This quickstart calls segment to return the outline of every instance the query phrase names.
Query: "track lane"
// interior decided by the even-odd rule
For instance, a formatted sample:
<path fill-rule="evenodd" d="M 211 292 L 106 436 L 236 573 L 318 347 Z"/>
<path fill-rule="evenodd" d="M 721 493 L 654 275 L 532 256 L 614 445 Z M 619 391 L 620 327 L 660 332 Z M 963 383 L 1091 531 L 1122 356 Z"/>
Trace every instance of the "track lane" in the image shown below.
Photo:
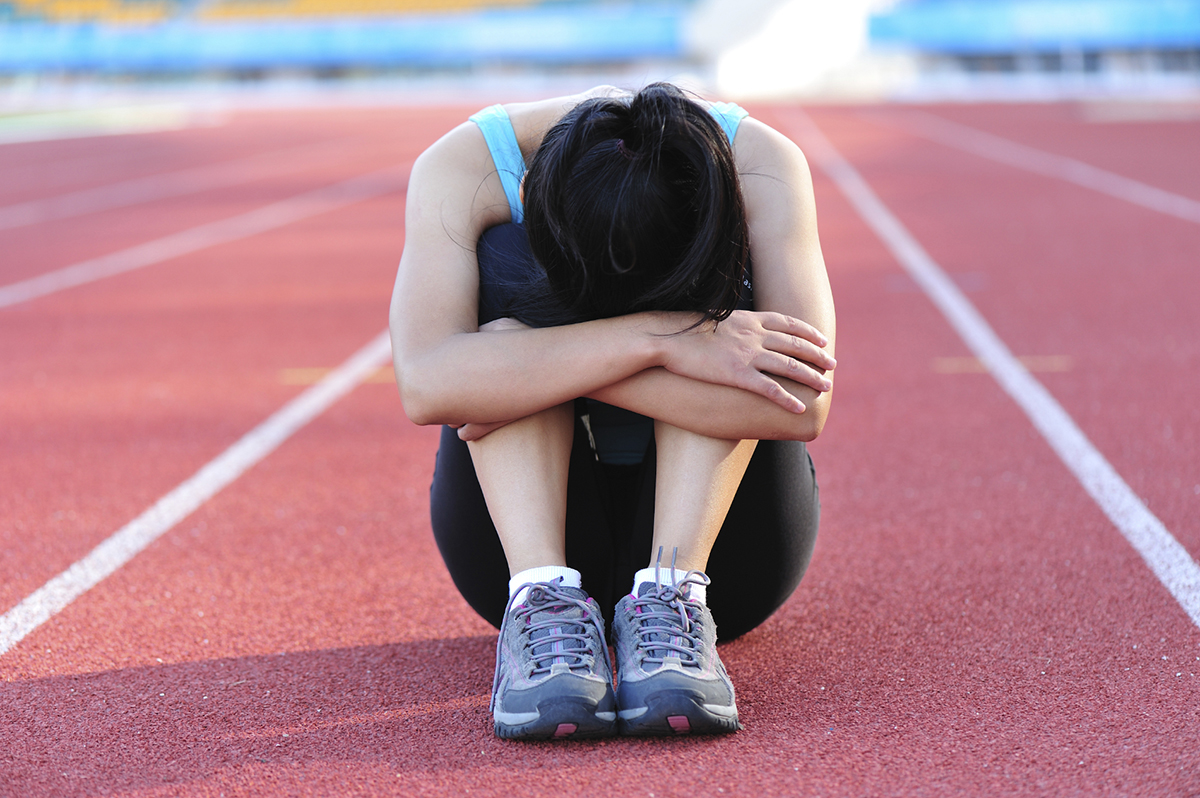
<path fill-rule="evenodd" d="M 160 274 L 128 275 L 0 313 L 0 346 L 7 350 L 0 360 L 0 379 L 13 387 L 2 395 L 6 416 L 24 422 L 4 426 L 1 468 L 13 489 L 4 494 L 0 541 L 6 578 L 0 586 L 0 604 L 7 609 L 113 532 L 299 391 L 278 378 L 281 369 L 337 362 L 373 334 L 386 316 L 386 307 L 372 323 L 358 304 L 389 296 L 402 229 L 403 197 L 395 194 L 250 240 L 244 256 L 235 244 L 160 265 Z M 390 142 L 396 157 L 414 158 L 439 130 L 397 124 L 404 119 L 394 108 L 364 115 L 373 122 L 373 134 Z M 363 328 L 349 341 L 330 335 L 326 325 L 340 313 L 357 317 Z M 365 116 L 351 113 L 329 119 L 326 131 L 342 129 Z M 308 125 L 315 118 L 307 113 L 281 115 L 281 127 Z M 439 123 L 455 109 L 437 109 L 428 115 Z"/>
<path fill-rule="evenodd" d="M 1171 602 L 989 377 L 931 372 L 924 364 L 966 351 L 920 293 L 897 289 L 900 271 L 819 173 L 822 231 L 841 316 L 838 408 L 815 450 L 824 490 L 824 527 L 809 577 L 778 617 L 721 652 L 737 681 L 748 730 L 728 739 L 515 746 L 493 739 L 485 717 L 493 638 L 453 593 L 428 536 L 423 499 L 434 438 L 398 421 L 396 396 L 384 386 L 365 386 L 124 569 L 0 661 L 19 680 L 2 684 L 5 728 L 14 732 L 13 752 L 56 767 L 22 770 L 18 777 L 46 792 L 89 792 L 98 785 L 181 794 L 319 793 L 358 790 L 388 794 L 506 793 L 515 778 L 534 791 L 563 784 L 625 793 L 643 788 L 641 773 L 654 772 L 667 795 L 678 785 L 705 792 L 773 794 L 1132 792 L 1186 794 L 1200 785 L 1186 733 L 1195 727 L 1196 682 L 1172 673 L 1199 641 Z M 99 759 L 91 753 L 107 733 L 129 743 Z"/>
<path fill-rule="evenodd" d="M 1070 357 L 1070 370 L 1039 376 L 1103 453 L 1195 558 L 1200 552 L 1200 491 L 1195 452 L 1200 451 L 1200 409 L 1179 399 L 1190 392 L 1194 367 L 1200 360 L 1200 327 L 1185 298 L 1200 294 L 1200 277 L 1191 266 L 1190 253 L 1200 248 L 1200 227 L 1055 180 L 1030 176 L 1017 170 L 914 138 L 878 130 L 853 116 L 832 112 L 817 116 L 872 185 L 946 269 L 970 276 L 978 289 L 971 298 L 1016 353 Z M 902 142 L 904 157 L 881 165 L 871 154 L 876 138 Z M 955 230 L 948 236 L 939 219 L 955 218 Z"/>
<path fill-rule="evenodd" d="M 941 377 L 951 385 L 932 406 L 917 407 L 926 379 L 905 367 L 906 357 L 955 344 L 919 295 L 897 302 L 884 280 L 838 278 L 850 318 L 907 327 L 909 337 L 889 340 L 854 322 L 842 351 L 866 355 L 844 375 L 850 440 L 836 435 L 818 442 L 827 522 L 810 578 L 782 614 L 723 653 L 738 682 L 748 731 L 728 740 L 656 741 L 513 747 L 491 736 L 486 713 L 493 636 L 463 607 L 436 559 L 423 510 L 434 436 L 396 422 L 396 396 L 385 386 L 364 387 L 140 557 L 2 660 L 20 673 L 5 702 L 14 729 L 56 729 L 55 696 L 68 697 L 76 724 L 49 752 L 27 736 L 22 751 L 69 765 L 48 786 L 110 784 L 133 790 L 170 781 L 177 794 L 274 789 L 310 795 L 338 787 L 330 775 L 352 772 L 365 790 L 428 795 L 444 789 L 499 794 L 518 772 L 531 789 L 554 787 L 566 766 L 580 787 L 634 790 L 637 774 L 610 764 L 632 758 L 672 783 L 772 794 L 872 793 L 936 787 L 1013 794 L 1036 788 L 1074 790 L 1127 786 L 1178 787 L 1181 776 L 1154 769 L 1181 752 L 1190 715 L 1157 717 L 1151 730 L 1138 710 L 1168 695 L 1189 706 L 1158 660 L 1160 652 L 1140 631 L 1172 608 L 1137 572 L 1129 548 L 1109 534 L 1081 552 L 1072 541 L 1042 537 L 1042 524 L 1103 529 L 1107 524 L 1047 450 L 1030 457 L 1031 440 L 1014 433 L 1026 424 L 987 378 Z M 85 753 L 104 732 L 129 735 L 139 743 L 98 761 Z M 893 267 L 878 258 L 858 275 L 885 277 Z M 1154 740 L 1155 749 L 1123 752 L 1126 737 Z M 1052 511 L 1028 496 L 1031 489 L 1054 501 Z M 1112 571 L 1128 581 L 1090 577 Z"/>
<path fill-rule="evenodd" d="M 19 144 L 0 145 L 0 168 L 6 176 L 0 187 L 0 206 L 38 199 L 185 168 L 195 168 L 299 146 L 319 144 L 322 140 L 353 139 L 374 135 L 394 141 L 403 140 L 405 133 L 395 130 L 400 114 L 394 109 L 349 109 L 333 113 L 315 110 L 299 110 L 286 113 L 252 112 L 226 112 L 217 126 L 156 133 L 135 134 Z"/>
<path fill-rule="evenodd" d="M 0 189 L 0 205 L 48 197 L 64 192 L 89 188 L 178 168 L 203 166 L 208 163 L 260 153 L 274 145 L 294 145 L 319 141 L 302 127 L 290 128 L 261 116 L 257 123 L 252 119 L 224 115 L 211 126 L 170 131 L 0 145 L 0 168 L 4 169 L 7 179 Z"/>
<path fill-rule="evenodd" d="M 960 336 L 978 360 L 1022 411 L 1067 467 L 1193 621 L 1200 628 L 1200 567 L 1121 477 L 1041 383 L 1022 364 L 963 293 L 878 198 L 856 170 L 834 148 L 806 114 L 796 111 L 785 114 L 789 132 L 800 140 L 893 255 Z"/>
<path fill-rule="evenodd" d="M 823 489 L 824 525 L 813 566 L 795 598 L 762 628 L 723 648 L 749 728 L 733 738 L 518 746 L 492 739 L 486 713 L 493 638 L 453 593 L 428 536 L 424 497 L 434 438 L 400 421 L 394 393 L 385 386 L 364 386 L 139 558 L 0 659 L 1 746 L 32 794 L 87 794 L 104 786 L 145 793 L 255 795 L 265 791 L 313 794 L 354 790 L 385 794 L 507 794 L 518 779 L 532 790 L 560 788 L 564 776 L 578 789 L 644 793 L 644 773 L 655 772 L 660 793 L 793 795 L 932 793 L 1190 794 L 1200 788 L 1200 770 L 1187 734 L 1196 728 L 1200 669 L 1173 675 L 1200 645 L 1196 632 L 987 375 L 939 374 L 926 367 L 937 357 L 967 353 L 920 293 L 905 288 L 899 269 L 822 175 L 816 174 L 822 233 L 839 309 L 839 400 L 824 437 L 813 446 Z"/>
<path fill-rule="evenodd" d="M 1163 114 L 1155 120 L 1153 102 L 1082 102 L 1026 105 L 948 104 L 937 106 L 915 106 L 919 110 L 1056 154 L 1073 158 L 1158 187 L 1200 201 L 1200 165 L 1192 155 L 1200 130 L 1200 113 L 1172 115 L 1172 110 L 1187 110 L 1181 103 L 1162 103 Z"/>
<path fill-rule="evenodd" d="M 9 251 L 20 255 L 6 261 L 0 269 L 0 279 L 8 287 L 126 251 L 263 209 L 397 164 L 396 154 L 387 147 L 367 152 L 346 152 L 347 157 L 245 185 L 214 188 L 191 195 L 163 198 L 155 202 L 153 212 L 118 209 L 103 211 L 80 218 L 55 220 L 29 227 L 0 231 L 0 239 Z"/>
<path fill-rule="evenodd" d="M 181 257 L 283 228 L 342 207 L 403 190 L 406 186 L 411 164 L 395 164 L 258 207 L 248 211 L 192 227 L 95 258 L 89 259 L 0 287 L 0 307 L 11 307 L 100 280 L 163 263 Z"/>
<path fill-rule="evenodd" d="M 0 432 L 5 439 L 0 463 L 7 485 L 2 536 L 8 578 L 0 588 L 0 603 L 7 608 L 124 524 L 296 394 L 299 388 L 280 383 L 279 370 L 300 365 L 338 363 L 385 325 L 386 309 L 377 310 L 392 281 L 402 196 L 392 194 L 241 243 L 218 248 L 8 310 L 2 319 L 5 371 L 4 416 L 15 421 Z M 347 249 L 346 235 L 354 236 L 354 246 Z"/>
<path fill-rule="evenodd" d="M 1121 175 L 1074 158 L 1058 155 L 931 114 L 909 110 L 864 117 L 885 124 L 896 125 L 909 132 L 941 144 L 1027 171 L 1079 185 L 1127 202 L 1192 223 L 1200 224 L 1200 201 Z"/>
<path fill-rule="evenodd" d="M 356 144 L 366 144 L 347 138 L 342 138 L 288 148 L 273 149 L 265 153 L 188 168 L 121 180 L 103 185 L 0 207 L 0 229 L 30 226 L 56 220 L 82 216 L 116 208 L 129 208 L 167 198 L 199 193 L 207 189 L 244 184 L 297 170 L 314 161 L 332 159 L 354 149 Z"/>
<path fill-rule="evenodd" d="M 385 329 L 312 387 L 295 398 L 157 501 L 154 505 L 110 536 L 69 568 L 51 579 L 0 618 L 0 653 L 7 651 L 42 624 L 48 621 L 82 595 L 110 576 L 267 456 L 289 437 L 383 367 L 390 355 L 390 343 Z"/>

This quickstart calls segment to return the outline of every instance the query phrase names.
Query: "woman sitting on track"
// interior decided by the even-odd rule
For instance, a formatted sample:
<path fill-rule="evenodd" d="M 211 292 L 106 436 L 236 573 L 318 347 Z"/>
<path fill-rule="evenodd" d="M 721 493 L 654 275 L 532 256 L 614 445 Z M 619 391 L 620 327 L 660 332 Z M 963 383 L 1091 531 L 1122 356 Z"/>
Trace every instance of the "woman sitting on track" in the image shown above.
<path fill-rule="evenodd" d="M 606 86 L 572 97 L 488 108 L 440 139 L 413 167 L 407 200 L 406 240 L 390 312 L 395 365 L 405 411 L 418 424 L 444 424 L 431 493 L 433 533 L 455 583 L 469 604 L 500 630 L 492 705 L 496 734 L 514 739 L 721 732 L 740 729 L 733 689 L 715 649 L 715 617 L 726 639 L 764 622 L 795 590 L 811 557 L 818 517 L 817 487 L 804 443 L 820 434 L 829 407 L 834 325 L 833 304 L 817 236 L 810 173 L 796 145 L 736 106 L 695 101 L 670 84 L 654 84 L 633 95 Z M 616 651 L 616 690 L 603 631 L 608 617 Z"/>

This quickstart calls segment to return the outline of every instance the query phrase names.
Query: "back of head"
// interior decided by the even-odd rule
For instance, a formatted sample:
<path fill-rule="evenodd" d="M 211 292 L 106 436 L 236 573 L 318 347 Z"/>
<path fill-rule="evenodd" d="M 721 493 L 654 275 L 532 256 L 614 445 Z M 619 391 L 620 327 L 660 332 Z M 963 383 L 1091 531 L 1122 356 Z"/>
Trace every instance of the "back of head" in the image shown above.
<path fill-rule="evenodd" d="M 749 249 L 744 206 L 730 143 L 712 115 L 674 86 L 660 83 L 648 86 L 633 97 L 588 99 L 571 110 L 549 131 L 536 152 L 525 181 L 525 223 L 532 252 L 544 270 L 557 303 L 576 319 L 609 317 L 644 310 L 691 310 L 719 320 L 727 317 L 736 304 Z"/>

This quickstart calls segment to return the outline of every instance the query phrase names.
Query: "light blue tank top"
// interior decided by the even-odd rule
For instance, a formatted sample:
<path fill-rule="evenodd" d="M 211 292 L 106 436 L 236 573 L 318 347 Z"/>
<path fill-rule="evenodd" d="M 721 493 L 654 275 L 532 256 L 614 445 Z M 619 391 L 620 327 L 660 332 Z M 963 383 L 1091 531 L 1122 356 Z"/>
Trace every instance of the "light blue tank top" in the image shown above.
<path fill-rule="evenodd" d="M 523 209 L 519 189 L 526 167 L 510 118 L 502 105 L 493 105 L 469 117 L 479 128 L 483 134 L 501 181 L 512 215 L 512 222 L 523 223 Z M 739 124 L 749 113 L 734 103 L 718 102 L 710 106 L 709 110 L 725 132 L 731 144 L 734 140 Z"/>

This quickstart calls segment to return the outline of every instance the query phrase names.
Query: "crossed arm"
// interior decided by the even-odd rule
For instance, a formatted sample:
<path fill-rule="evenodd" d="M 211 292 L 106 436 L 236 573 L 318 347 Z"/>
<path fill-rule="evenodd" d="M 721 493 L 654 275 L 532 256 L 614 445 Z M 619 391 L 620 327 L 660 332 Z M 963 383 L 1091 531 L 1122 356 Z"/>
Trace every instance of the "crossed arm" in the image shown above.
<path fill-rule="evenodd" d="M 487 227 L 510 220 L 504 195 L 481 136 L 472 124 L 458 127 L 426 152 L 413 168 L 406 214 L 406 241 L 392 302 L 391 327 L 396 374 L 406 412 L 418 424 L 443 423 L 461 427 L 462 437 L 479 437 L 498 425 L 586 395 L 710 437 L 730 439 L 812 439 L 821 431 L 828 409 L 833 365 L 833 306 L 816 232 L 810 177 L 802 155 L 791 142 L 761 123 L 745 120 L 735 148 L 750 221 L 756 312 L 739 311 L 722 323 L 689 329 L 698 317 L 684 313 L 646 313 L 544 329 L 497 324 L 481 331 L 476 324 L 478 276 L 473 244 Z"/>

